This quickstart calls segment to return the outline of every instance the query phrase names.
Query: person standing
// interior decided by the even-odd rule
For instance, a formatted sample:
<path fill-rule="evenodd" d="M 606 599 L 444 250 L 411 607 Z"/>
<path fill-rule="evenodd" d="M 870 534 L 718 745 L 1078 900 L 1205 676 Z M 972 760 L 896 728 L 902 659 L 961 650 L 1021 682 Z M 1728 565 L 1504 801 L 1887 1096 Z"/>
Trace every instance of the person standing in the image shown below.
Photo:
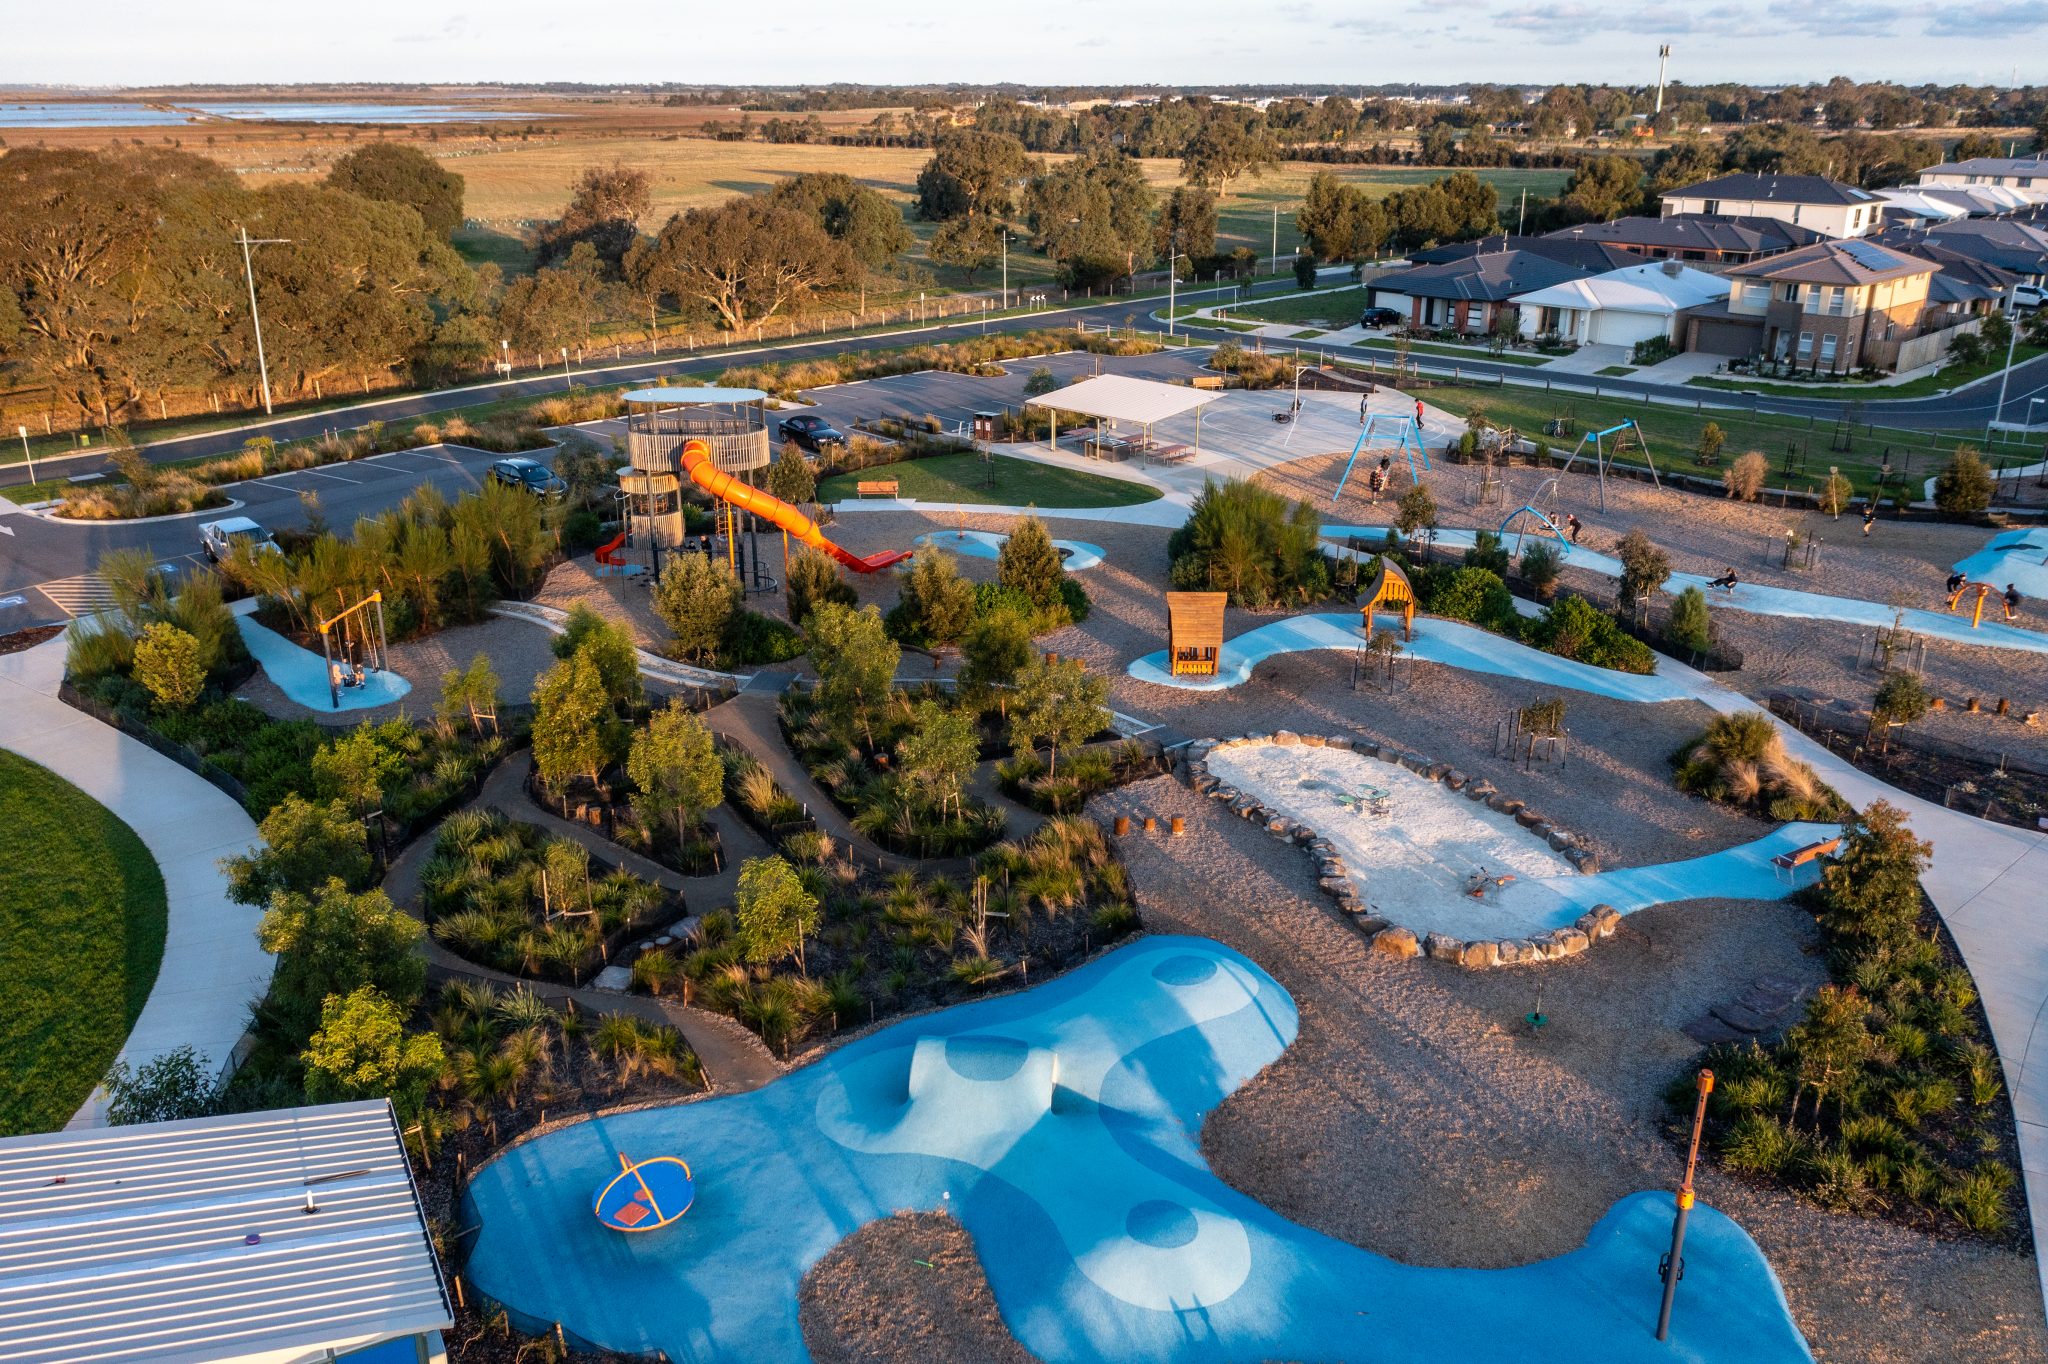
<path fill-rule="evenodd" d="M 1867 539 L 1874 525 L 1877 515 L 1876 503 L 1874 497 L 1866 503 L 1862 517 L 1862 535 Z"/>
<path fill-rule="evenodd" d="M 1369 394 L 1361 394 L 1359 409 L 1359 419 L 1361 426 L 1366 425 L 1368 420 Z"/>
<path fill-rule="evenodd" d="M 1566 517 L 1566 528 L 1572 545 L 1579 544 L 1583 528 L 1583 524 L 1574 512 Z"/>
<path fill-rule="evenodd" d="M 1423 400 L 1417 398 L 1415 405 L 1415 419 L 1419 435 L 1423 427 L 1425 406 Z"/>
<path fill-rule="evenodd" d="M 2022 599 L 2013 583 L 2008 583 L 2002 596 L 2005 620 L 2010 623 L 2016 619 L 2018 609 Z"/>
<path fill-rule="evenodd" d="M 1370 505 L 1376 505 L 1385 487 L 1386 479 L 1384 471 L 1379 467 L 1375 466 L 1370 473 L 1368 481 L 1369 501 Z"/>

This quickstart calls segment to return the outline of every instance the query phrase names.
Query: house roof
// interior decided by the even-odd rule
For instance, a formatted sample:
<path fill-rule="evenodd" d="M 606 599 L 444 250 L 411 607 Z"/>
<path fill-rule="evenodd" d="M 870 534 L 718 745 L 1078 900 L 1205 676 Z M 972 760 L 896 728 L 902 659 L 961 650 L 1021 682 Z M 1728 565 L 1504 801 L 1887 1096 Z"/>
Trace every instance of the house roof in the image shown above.
<path fill-rule="evenodd" d="M 1812 228 L 1776 219 L 1735 215 L 1676 214 L 1663 217 L 1633 216 L 1602 223 L 1589 223 L 1559 230 L 1548 235 L 1552 238 L 1581 238 L 1618 244 L 1672 250 L 1710 250 L 1726 253 L 1769 254 L 1826 239 Z"/>
<path fill-rule="evenodd" d="M 1940 239 L 1920 233 L 1907 240 L 1885 243 L 1894 249 L 1935 263 L 1941 268 L 1933 282 L 1936 301 L 1948 302 L 1993 297 L 2007 293 L 2020 281 L 2014 274 L 1943 244 Z M 1971 292 L 1956 292 L 1964 288 Z"/>
<path fill-rule="evenodd" d="M 1026 399 L 1025 405 L 1147 426 L 1220 399 L 1222 393 L 1126 376 L 1106 375 L 1085 379 L 1045 395 Z"/>
<path fill-rule="evenodd" d="M 1379 277 L 1372 282 L 1373 289 L 1418 297 L 1458 300 L 1502 301 L 1592 273 L 1531 250 L 1518 248 L 1468 256 L 1441 263 L 1418 266 Z"/>
<path fill-rule="evenodd" d="M 1987 175 L 2048 176 L 2048 158 L 2036 157 L 2015 158 L 1983 157 L 1951 163 L 1944 163 L 1923 169 L 1919 175 Z"/>
<path fill-rule="evenodd" d="M 1932 272 L 1941 268 L 1932 262 L 1866 240 L 1828 241 L 1731 268 L 1729 276 L 1832 285 L 1865 285 Z"/>
<path fill-rule="evenodd" d="M 1673 262 L 1660 262 L 1628 267 L 1603 274 L 1568 281 L 1515 297 L 1517 305 L 1655 314 L 1665 316 L 1727 296 L 1731 290 L 1727 280 L 1717 275 L 1680 266 Z"/>
<path fill-rule="evenodd" d="M 1854 205 L 1872 202 L 1878 197 L 1871 192 L 1820 175 L 1760 174 L 1746 172 L 1725 175 L 1666 192 L 1662 198 L 1699 198 L 1744 201 L 1773 201 L 1799 204 Z"/>
<path fill-rule="evenodd" d="M 2048 227 L 2013 218 L 1963 219 L 1930 225 L 1923 229 L 1891 228 L 1872 239 L 1901 249 L 1912 247 L 1923 241 L 1931 241 L 1954 252 L 2019 275 L 2048 274 Z"/>
<path fill-rule="evenodd" d="M 70 1364 L 147 1359 L 156 1364 L 206 1364 L 255 1356 L 310 1358 L 320 1351 L 452 1328 L 452 1314 L 391 1108 L 377 1100 L 0 1139 L 0 1355 L 23 1364 Z"/>
<path fill-rule="evenodd" d="M 1596 273 L 1642 262 L 1643 256 L 1616 244 L 1578 239 L 1554 233 L 1544 236 L 1497 235 L 1410 253 L 1408 259 L 1418 265 L 1443 264 L 1479 255 L 1524 251 L 1574 268 L 1583 273 Z"/>

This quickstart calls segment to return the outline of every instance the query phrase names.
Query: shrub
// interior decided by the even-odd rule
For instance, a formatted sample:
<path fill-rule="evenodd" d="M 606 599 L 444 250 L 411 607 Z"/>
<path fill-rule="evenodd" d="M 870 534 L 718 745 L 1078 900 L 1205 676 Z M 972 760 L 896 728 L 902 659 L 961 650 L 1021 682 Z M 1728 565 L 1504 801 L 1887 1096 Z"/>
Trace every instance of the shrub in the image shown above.
<path fill-rule="evenodd" d="M 1417 481 L 1404 492 L 1397 503 L 1394 525 L 1403 536 L 1412 536 L 1425 529 L 1432 529 L 1438 524 L 1439 506 L 1425 483 Z"/>
<path fill-rule="evenodd" d="M 1026 515 L 1017 521 L 999 552 L 998 580 L 1002 586 L 1022 594 L 1037 612 L 1057 611 L 1062 604 L 1060 585 L 1065 579 L 1064 565 L 1043 522 L 1034 515 Z"/>
<path fill-rule="evenodd" d="M 1990 505 L 1995 489 L 1993 477 L 1978 451 L 1969 445 L 1959 445 L 1935 478 L 1934 500 L 1938 509 L 1948 514 L 1961 515 L 1983 511 Z"/>
<path fill-rule="evenodd" d="M 1752 450 L 1740 455 L 1723 474 L 1723 483 L 1730 497 L 1747 502 L 1755 502 L 1761 492 L 1768 474 L 1768 463 L 1765 456 L 1759 451 Z"/>
<path fill-rule="evenodd" d="M 1311 600 L 1329 593 L 1328 569 L 1319 549 L 1320 518 L 1312 506 L 1291 502 L 1261 485 L 1246 482 L 1206 480 L 1184 524 L 1169 536 L 1170 578 L 1176 589 L 1225 591 L 1236 605 L 1264 606 L 1285 600 Z"/>
<path fill-rule="evenodd" d="M 654 609 L 674 634 L 673 649 L 678 657 L 689 662 L 716 662 L 731 619 L 741 608 L 744 591 L 728 565 L 703 553 L 673 554 L 654 588 Z"/>
<path fill-rule="evenodd" d="M 1562 557 L 1560 550 L 1549 543 L 1537 542 L 1526 548 L 1521 556 L 1519 570 L 1521 575 L 1535 592 L 1538 598 L 1547 600 L 1553 593 L 1561 573 Z"/>
<path fill-rule="evenodd" d="M 1518 623 L 1512 596 L 1500 578 L 1493 571 L 1478 567 L 1462 567 L 1448 573 L 1439 572 L 1428 575 L 1424 609 L 1435 615 L 1476 624 L 1484 628 L 1513 634 Z"/>
<path fill-rule="evenodd" d="M 803 634 L 785 621 L 756 611 L 743 609 L 729 618 L 720 649 L 720 661 L 729 666 L 767 666 L 797 658 L 807 650 L 807 643 Z"/>
<path fill-rule="evenodd" d="M 1494 532 L 1482 530 L 1476 533 L 1473 546 L 1466 551 L 1463 560 L 1465 566 L 1486 570 L 1505 580 L 1510 570 L 1510 556 L 1502 545 L 1500 536 Z"/>
<path fill-rule="evenodd" d="M 1696 451 L 1697 460 L 1701 465 L 1711 467 L 1719 464 L 1721 451 L 1725 443 L 1725 432 L 1716 422 L 1708 421 L 1702 426 L 1699 436 Z"/>
<path fill-rule="evenodd" d="M 1839 516 L 1841 512 L 1847 509 L 1853 500 L 1854 492 L 1853 484 L 1845 475 L 1831 469 L 1820 490 L 1818 500 L 1818 510 L 1830 516 Z"/>
<path fill-rule="evenodd" d="M 1887 671 L 1876 691 L 1872 707 L 1874 720 L 1897 725 L 1909 724 L 1922 718 L 1931 707 L 1931 699 L 1919 675 L 1905 670 Z"/>
<path fill-rule="evenodd" d="M 1534 646 L 1589 665 L 1648 675 L 1655 670 L 1655 656 L 1648 646 L 1626 634 L 1614 619 L 1577 596 L 1567 596 L 1553 603 L 1542 616 L 1522 626 L 1525 640 Z"/>
<path fill-rule="evenodd" d="M 1317 262 L 1313 252 L 1303 251 L 1298 253 L 1293 262 L 1293 272 L 1298 286 L 1305 290 L 1315 288 L 1317 279 Z"/>
<path fill-rule="evenodd" d="M 1703 654 L 1711 645 L 1712 635 L 1709 609 L 1703 591 L 1696 585 L 1688 585 L 1674 600 L 1664 626 L 1664 638 L 1674 648 L 1690 655 Z"/>
<path fill-rule="evenodd" d="M 1032 370 L 1026 380 L 1023 392 L 1028 396 L 1042 396 L 1056 390 L 1059 386 L 1059 381 L 1048 367 L 1041 365 Z"/>
<path fill-rule="evenodd" d="M 801 627 L 819 603 L 832 602 L 851 607 L 857 603 L 857 594 L 850 584 L 845 581 L 836 563 L 828 556 L 805 547 L 797 547 L 792 551 L 787 572 L 786 603 L 791 623 Z"/>
<path fill-rule="evenodd" d="M 206 680 L 199 642 L 190 633 L 166 623 L 151 623 L 134 643 L 133 662 L 135 679 L 146 688 L 159 705 L 176 710 L 186 709 L 198 700 Z"/>
<path fill-rule="evenodd" d="M 1674 760 L 1676 785 L 1682 790 L 1714 801 L 1769 811 L 1775 819 L 1824 819 L 1836 816 L 1843 808 L 1839 797 L 1819 779 L 1810 766 L 1792 759 L 1785 751 L 1782 735 L 1768 716 L 1759 710 L 1716 717 L 1701 734 L 1682 746 Z"/>
<path fill-rule="evenodd" d="M 1618 596 L 1621 609 L 1630 611 L 1647 602 L 1670 576 L 1671 568 L 1668 556 L 1639 530 L 1632 530 L 1617 543 L 1616 552 L 1621 568 L 1618 584 Z"/>

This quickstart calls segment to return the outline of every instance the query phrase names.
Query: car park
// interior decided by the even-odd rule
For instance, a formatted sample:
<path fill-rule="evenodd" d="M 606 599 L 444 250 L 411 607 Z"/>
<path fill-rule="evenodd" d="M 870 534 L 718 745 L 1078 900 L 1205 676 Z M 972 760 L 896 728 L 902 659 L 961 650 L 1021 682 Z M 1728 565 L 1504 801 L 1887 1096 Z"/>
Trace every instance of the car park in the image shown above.
<path fill-rule="evenodd" d="M 531 459 L 523 458 L 509 458 L 494 462 L 490 468 L 490 476 L 497 483 L 526 491 L 534 495 L 552 499 L 566 495 L 567 484 L 547 466 Z"/>
<path fill-rule="evenodd" d="M 281 553 L 279 548 L 267 530 L 254 520 L 246 517 L 231 517 L 200 524 L 199 530 L 201 547 L 210 563 L 218 563 L 231 556 L 238 546 L 247 545 L 255 552 Z"/>
<path fill-rule="evenodd" d="M 778 429 L 782 439 L 812 453 L 822 453 L 826 445 L 846 445 L 846 436 L 818 415 L 803 414 L 780 421 Z"/>

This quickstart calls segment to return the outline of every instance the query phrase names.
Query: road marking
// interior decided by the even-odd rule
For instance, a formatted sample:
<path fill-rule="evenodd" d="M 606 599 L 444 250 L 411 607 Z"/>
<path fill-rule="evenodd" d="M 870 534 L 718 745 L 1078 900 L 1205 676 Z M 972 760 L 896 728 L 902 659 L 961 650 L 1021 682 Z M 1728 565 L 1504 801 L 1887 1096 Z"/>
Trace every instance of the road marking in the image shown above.
<path fill-rule="evenodd" d="M 36 588 L 58 608 L 74 618 L 112 608 L 115 604 L 113 591 L 98 573 L 88 573 L 38 584 Z"/>
<path fill-rule="evenodd" d="M 0 525 L 0 534 L 4 534 L 10 537 L 14 536 L 15 532 L 13 528 L 5 525 Z"/>
<path fill-rule="evenodd" d="M 356 479 L 345 478 L 321 469 L 307 469 L 298 472 L 303 472 L 315 476 L 358 485 L 368 481 Z"/>

